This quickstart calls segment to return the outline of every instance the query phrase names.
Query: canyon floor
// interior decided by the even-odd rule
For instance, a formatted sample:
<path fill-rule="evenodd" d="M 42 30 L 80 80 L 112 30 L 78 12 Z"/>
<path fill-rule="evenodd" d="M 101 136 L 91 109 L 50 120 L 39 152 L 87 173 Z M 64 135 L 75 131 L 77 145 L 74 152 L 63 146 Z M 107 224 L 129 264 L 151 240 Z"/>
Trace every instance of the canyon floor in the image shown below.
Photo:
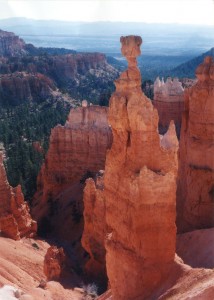
<path fill-rule="evenodd" d="M 3 300 L 17 299 L 15 298 L 9 298 L 7 288 L 5 293 L 1 286 L 12 286 L 21 291 L 22 293 L 18 299 L 23 300 L 43 299 L 54 300 L 77 300 L 90 299 L 81 287 L 82 281 L 75 273 L 70 272 L 62 278 L 62 282 L 49 281 L 45 288 L 40 287 L 41 280 L 45 280 L 45 276 L 43 271 L 44 259 L 47 250 L 50 245 L 45 241 L 38 239 L 24 238 L 19 241 L 15 241 L 11 239 L 0 237 L 0 263 L 1 267 L 0 272 L 0 299 Z M 214 229 L 198 230 L 183 234 L 177 235 L 177 252 L 186 264 L 184 264 L 180 258 L 176 255 L 175 263 L 172 267 L 169 277 L 156 293 L 152 299 L 156 299 L 185 300 L 189 299 L 206 300 L 213 300 L 214 290 L 214 269 L 214 252 Z M 107 293 L 99 297 L 100 300 L 108 300 L 113 299 L 109 290 Z"/>
<path fill-rule="evenodd" d="M 40 287 L 41 280 L 46 280 L 43 270 L 44 258 L 47 250 L 50 245 L 46 242 L 38 239 L 37 240 L 25 238 L 19 241 L 15 241 L 11 239 L 0 237 L 0 266 L 1 264 L 0 273 L 0 300 L 15 299 L 17 298 L 9 298 L 8 294 L 2 295 L 3 291 L 2 286 L 7 285 L 12 286 L 21 291 L 20 300 L 34 300 L 38 299 L 59 300 L 61 299 L 66 300 L 70 300 L 74 299 L 77 300 L 84 299 L 84 291 L 80 288 L 81 282 L 80 278 L 71 272 L 62 278 L 62 282 L 49 281 L 44 289 Z"/>

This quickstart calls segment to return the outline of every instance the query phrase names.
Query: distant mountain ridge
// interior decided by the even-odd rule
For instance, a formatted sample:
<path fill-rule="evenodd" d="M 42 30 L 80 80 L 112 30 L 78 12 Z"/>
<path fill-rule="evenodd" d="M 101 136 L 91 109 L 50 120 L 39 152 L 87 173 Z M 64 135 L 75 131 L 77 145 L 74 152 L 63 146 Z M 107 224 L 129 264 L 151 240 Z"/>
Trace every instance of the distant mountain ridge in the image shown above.
<path fill-rule="evenodd" d="M 214 59 L 214 47 L 208 51 L 199 56 L 196 57 L 178 66 L 170 71 L 169 74 L 170 76 L 175 77 L 183 78 L 185 77 L 190 78 L 194 78 L 195 76 L 195 72 L 196 68 L 199 64 L 203 62 L 204 58 L 207 56 L 212 56 Z"/>
<path fill-rule="evenodd" d="M 25 43 L 25 41 L 18 36 L 11 32 L 4 31 L 0 29 L 0 56 L 13 57 L 22 57 L 28 55 L 40 55 L 47 54 L 51 55 L 68 54 L 74 54 L 77 52 L 76 51 L 68 49 L 61 48 L 39 47 L 35 47 L 34 45 Z"/>
<path fill-rule="evenodd" d="M 120 46 L 118 42 L 119 37 L 123 35 L 131 35 L 133 34 L 142 36 L 143 40 L 142 52 L 147 55 L 167 55 L 171 56 L 178 55 L 190 55 L 195 56 L 210 49 L 214 43 L 214 26 L 174 24 L 165 24 L 134 22 L 74 22 L 54 20 L 36 20 L 23 18 L 0 19 L 0 28 L 7 31 L 11 31 L 23 38 L 27 43 L 31 43 L 38 47 L 55 47 L 71 49 L 81 52 L 101 52 L 113 57 L 112 53 L 120 53 Z"/>
<path fill-rule="evenodd" d="M 180 34 L 186 33 L 188 27 L 189 32 L 194 33 L 199 33 L 201 32 L 209 34 L 212 30 L 214 26 L 202 25 L 180 24 L 176 23 L 172 24 L 174 26 L 169 26 L 169 24 L 159 23 L 133 22 L 121 22 L 117 21 L 115 22 L 107 21 L 85 22 L 70 21 L 56 20 L 39 20 L 19 17 L 17 18 L 0 19 L 0 27 L 6 30 L 15 32 L 20 31 L 19 35 L 28 34 L 41 34 L 46 35 L 50 34 L 52 35 L 56 34 L 73 35 L 73 34 L 80 35 L 113 35 L 130 34 L 132 33 L 139 34 L 144 32 L 145 35 L 152 33 L 154 33 L 158 35 L 162 32 L 175 33 L 175 31 Z M 35 29 L 32 32 L 32 26 Z"/>

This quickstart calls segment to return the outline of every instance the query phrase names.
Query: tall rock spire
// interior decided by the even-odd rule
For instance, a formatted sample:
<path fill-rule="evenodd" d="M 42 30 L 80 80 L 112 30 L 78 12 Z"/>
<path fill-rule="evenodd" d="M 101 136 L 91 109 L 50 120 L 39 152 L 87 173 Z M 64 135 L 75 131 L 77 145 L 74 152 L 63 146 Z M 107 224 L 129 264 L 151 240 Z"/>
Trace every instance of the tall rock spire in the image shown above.
<path fill-rule="evenodd" d="M 141 76 L 137 65 L 136 58 L 140 53 L 141 37 L 137 36 L 121 37 L 122 53 L 128 60 L 128 68 L 115 83 L 116 89 L 110 100 L 110 104 L 108 120 L 112 128 L 113 136 L 113 143 L 111 149 L 107 154 L 105 169 L 104 186 L 107 230 L 106 251 L 106 259 L 107 273 L 111 286 L 113 298 L 119 300 L 147 299 L 161 282 L 168 275 L 169 267 L 174 260 L 176 231 L 175 220 L 175 201 L 177 166 L 177 156 L 178 142 L 176 136 L 174 124 L 170 124 L 169 133 L 162 143 L 158 131 L 158 114 L 151 102 L 143 93 L 141 89 Z"/>

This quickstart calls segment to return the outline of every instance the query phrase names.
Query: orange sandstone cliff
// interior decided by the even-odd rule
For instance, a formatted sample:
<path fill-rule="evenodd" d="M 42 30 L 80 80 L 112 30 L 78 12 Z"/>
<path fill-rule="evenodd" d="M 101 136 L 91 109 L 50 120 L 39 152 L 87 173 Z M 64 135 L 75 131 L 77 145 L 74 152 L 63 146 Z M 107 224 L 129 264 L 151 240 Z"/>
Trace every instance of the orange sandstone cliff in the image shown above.
<path fill-rule="evenodd" d="M 2 153 L 0 153 L 0 235 L 8 237 L 17 240 L 25 236 L 32 236 L 36 234 L 37 228 L 37 223 L 34 221 L 32 219 L 29 212 L 29 208 L 26 202 L 24 202 L 24 197 L 22 193 L 21 187 L 20 185 L 15 188 L 13 188 L 9 185 L 3 163 Z"/>
<path fill-rule="evenodd" d="M 39 174 L 37 184 L 37 192 L 34 198 L 32 211 L 34 216 L 38 221 L 39 226 L 43 231 L 52 230 L 62 238 L 78 240 L 82 232 L 82 214 L 83 210 L 82 193 L 85 181 L 87 177 L 95 175 L 98 171 L 104 167 L 107 148 L 111 146 L 112 136 L 111 130 L 107 122 L 107 107 L 89 106 L 84 101 L 83 106 L 70 111 L 67 122 L 64 126 L 59 125 L 52 129 L 49 149 L 44 163 Z M 75 230 L 71 230 L 75 225 Z"/>
<path fill-rule="evenodd" d="M 214 63 L 211 57 L 206 57 L 204 61 L 196 70 L 196 74 L 198 81 L 195 85 L 186 91 L 185 96 L 185 111 L 183 115 L 181 133 L 179 160 L 179 169 L 177 197 L 177 219 L 178 231 L 183 232 L 189 231 L 197 229 L 214 227 Z"/>

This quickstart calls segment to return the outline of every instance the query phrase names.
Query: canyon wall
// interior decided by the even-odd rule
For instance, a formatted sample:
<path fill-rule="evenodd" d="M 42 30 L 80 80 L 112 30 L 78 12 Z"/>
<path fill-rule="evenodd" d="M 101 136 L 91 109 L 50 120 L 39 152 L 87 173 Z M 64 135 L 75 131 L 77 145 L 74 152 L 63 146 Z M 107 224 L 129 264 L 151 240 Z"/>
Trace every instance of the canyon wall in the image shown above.
<path fill-rule="evenodd" d="M 25 72 L 14 72 L 16 73 L 0 75 L 0 103 L 2 106 L 7 105 L 17 105 L 22 104 L 28 102 L 35 102 L 39 103 L 46 100 L 52 96 L 52 91 L 56 89 L 56 88 L 52 80 L 44 75 L 37 73 L 33 74 L 29 74 Z"/>
<path fill-rule="evenodd" d="M 178 135 L 180 133 L 181 121 L 182 117 L 182 113 L 184 109 L 184 90 L 180 81 L 176 78 L 172 79 L 168 78 L 165 83 L 164 80 L 157 78 L 154 84 L 154 98 L 153 102 L 154 107 L 158 110 L 159 118 L 159 127 L 160 133 L 165 133 L 172 119 L 175 123 Z"/>
<path fill-rule="evenodd" d="M 3 157 L 1 152 L 0 155 L 0 231 L 1 235 L 17 240 L 25 236 L 34 236 L 37 230 L 37 226 L 36 222 L 32 220 L 29 212 L 29 208 L 26 202 L 24 202 L 24 198 L 21 190 L 21 186 L 17 186 L 16 188 L 12 188 L 9 184 L 7 178 L 3 163 Z"/>
<path fill-rule="evenodd" d="M 87 181 L 84 200 L 85 206 L 85 228 L 87 239 L 83 236 L 82 243 L 91 255 L 91 263 L 105 262 L 103 239 L 103 231 L 105 231 L 106 264 L 107 274 L 110 284 L 113 298 L 118 300 L 147 299 L 167 275 L 174 260 L 176 228 L 175 223 L 175 204 L 178 142 L 175 131 L 175 125 L 171 123 L 167 134 L 160 138 L 158 131 L 158 114 L 151 102 L 143 93 L 141 89 L 141 79 L 140 72 L 137 66 L 136 58 L 140 53 L 141 38 L 135 36 L 121 37 L 122 53 L 128 60 L 128 70 L 122 73 L 119 79 L 115 81 L 116 89 L 110 100 L 108 120 L 113 132 L 113 143 L 111 148 L 107 153 L 105 168 L 104 187 L 100 188 L 99 184 L 91 180 Z M 98 242 L 93 240 L 94 235 L 101 237 Z M 106 224 L 100 224 L 104 214 Z M 89 211 L 94 215 L 93 219 L 88 217 Z M 102 258 L 96 259 L 97 252 Z"/>
<path fill-rule="evenodd" d="M 107 62 L 104 54 L 96 53 L 75 53 L 77 54 L 55 55 L 29 56 L 9 58 L 11 57 L 0 57 L 0 74 L 4 75 L 7 74 L 11 77 L 16 77 L 18 73 L 27 73 L 31 78 L 39 73 L 44 75 L 44 81 L 47 81 L 45 77 L 49 79 L 60 91 L 67 92 L 75 99 L 82 99 L 86 98 L 94 103 L 99 101 L 101 95 L 104 94 L 113 89 L 113 80 L 118 76 L 119 72 Z"/>
<path fill-rule="evenodd" d="M 57 125 L 51 132 L 49 149 L 44 163 L 39 174 L 37 182 L 37 192 L 34 197 L 32 212 L 41 227 L 48 229 L 47 221 L 53 227 L 54 231 L 59 233 L 60 238 L 73 239 L 77 240 L 81 236 L 82 228 L 82 215 L 83 209 L 82 194 L 85 180 L 94 175 L 101 169 L 103 169 L 105 163 L 106 151 L 110 146 L 112 141 L 112 135 L 111 130 L 107 122 L 107 107 L 93 106 L 86 106 L 84 102 L 84 106 L 71 110 L 67 120 L 65 126 Z M 71 229 L 75 226 L 76 230 Z"/>
<path fill-rule="evenodd" d="M 214 227 L 214 63 L 211 57 L 206 57 L 204 61 L 196 70 L 196 74 L 198 81 L 195 85 L 186 91 L 185 96 L 185 109 L 182 121 L 181 136 L 179 154 L 178 191 L 177 189 L 177 224 L 179 232 L 190 231 L 196 229 Z"/>
<path fill-rule="evenodd" d="M 24 50 L 25 45 L 24 41 L 17 36 L 13 33 L 0 30 L 0 56 L 8 56 L 12 57 L 17 56 L 21 56 L 25 54 L 26 54 L 25 48 Z"/>
<path fill-rule="evenodd" d="M 107 63 L 105 55 L 100 53 L 77 53 L 75 54 L 56 55 L 36 56 L 29 56 L 21 58 L 17 57 L 10 59 L 1 58 L 0 72 L 1 74 L 18 72 L 22 72 L 39 73 L 44 74 L 50 77 L 60 84 L 71 82 L 71 79 L 75 79 L 79 75 L 85 75 L 86 72 L 90 72 L 93 76 L 96 69 L 103 69 L 105 68 L 111 72 L 117 73 L 116 70 Z M 100 76 L 102 77 L 102 72 L 100 72 Z"/>

